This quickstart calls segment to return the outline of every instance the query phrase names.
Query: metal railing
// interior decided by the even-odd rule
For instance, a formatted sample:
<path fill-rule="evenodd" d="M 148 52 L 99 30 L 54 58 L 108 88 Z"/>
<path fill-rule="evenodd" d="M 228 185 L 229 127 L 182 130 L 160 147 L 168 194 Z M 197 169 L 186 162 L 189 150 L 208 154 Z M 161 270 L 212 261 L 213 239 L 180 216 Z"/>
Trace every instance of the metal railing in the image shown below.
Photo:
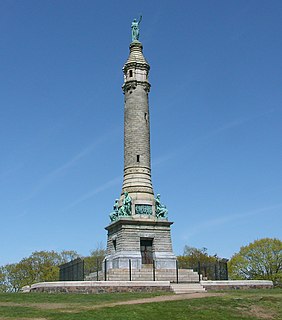
<path fill-rule="evenodd" d="M 83 281 L 84 279 L 84 260 L 83 260 L 79 258 L 76 259 L 66 263 L 59 266 L 60 270 L 59 271 L 59 280 L 62 281 Z"/>
<path fill-rule="evenodd" d="M 109 276 L 108 263 L 107 259 L 102 260 L 98 259 L 93 262 L 93 266 L 87 262 L 87 265 L 83 259 L 78 258 L 70 262 L 64 264 L 60 266 L 60 281 L 82 281 L 91 273 L 93 278 L 96 273 L 96 281 L 102 280 L 107 281 Z M 175 273 L 173 270 L 170 281 L 179 283 L 182 278 L 182 282 L 184 277 L 180 278 L 179 270 L 184 269 L 192 269 L 193 271 L 198 273 L 198 281 L 205 280 L 228 280 L 228 276 L 227 259 L 222 259 L 215 262 L 201 262 L 199 261 L 193 264 L 187 262 L 183 263 L 183 261 L 180 262 L 176 259 L 175 268 Z M 160 272 L 156 267 L 156 260 L 152 261 L 151 269 L 152 281 L 156 281 Z M 132 260 L 130 258 L 128 261 L 128 281 L 134 281 L 134 275 L 137 272 L 133 272 L 132 264 Z M 143 278 L 138 278 L 139 281 Z"/>
<path fill-rule="evenodd" d="M 227 259 L 219 259 L 213 262 L 206 262 L 198 261 L 193 263 L 189 262 L 184 262 L 182 260 L 180 264 L 178 261 L 179 269 L 193 269 L 193 271 L 197 272 L 199 276 L 199 281 L 202 280 L 228 280 L 228 270 Z"/>

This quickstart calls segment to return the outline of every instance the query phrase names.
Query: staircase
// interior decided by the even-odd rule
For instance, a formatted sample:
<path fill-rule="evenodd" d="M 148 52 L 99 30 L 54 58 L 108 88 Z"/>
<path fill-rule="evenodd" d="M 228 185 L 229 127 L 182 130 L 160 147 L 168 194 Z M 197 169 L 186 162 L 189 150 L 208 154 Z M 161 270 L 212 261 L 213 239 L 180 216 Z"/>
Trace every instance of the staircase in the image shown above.
<path fill-rule="evenodd" d="M 179 284 L 174 283 L 172 284 L 171 285 L 172 291 L 176 294 L 182 294 L 201 293 L 205 293 L 206 291 L 206 289 L 199 283 L 177 283 Z"/>
<path fill-rule="evenodd" d="M 177 277 L 175 269 L 155 269 L 155 280 L 154 275 L 152 267 L 146 267 L 139 269 L 131 269 L 131 281 L 164 281 L 177 282 Z M 191 269 L 178 269 L 178 282 L 185 283 L 199 283 L 199 278 L 198 274 Z M 109 269 L 107 273 L 107 281 L 129 281 L 130 277 L 129 270 L 127 269 Z M 94 273 L 86 276 L 85 280 L 92 281 L 97 281 L 97 275 L 98 274 Z M 104 280 L 104 275 L 100 270 L 98 280 Z"/>
<path fill-rule="evenodd" d="M 199 278 L 198 274 L 191 269 L 178 269 L 178 279 L 179 283 L 177 283 L 177 277 L 175 269 L 155 269 L 155 281 L 171 281 L 171 291 L 177 294 L 205 293 L 206 289 L 199 283 Z M 145 267 L 141 269 L 131 269 L 131 281 L 148 281 L 150 282 L 154 280 L 154 276 L 152 267 Z M 129 270 L 127 269 L 109 269 L 107 273 L 107 281 L 129 281 L 130 277 Z M 97 273 L 93 273 L 88 275 L 85 280 L 92 281 L 97 281 Z M 104 280 L 104 275 L 102 271 L 99 271 L 98 277 L 99 281 Z"/>

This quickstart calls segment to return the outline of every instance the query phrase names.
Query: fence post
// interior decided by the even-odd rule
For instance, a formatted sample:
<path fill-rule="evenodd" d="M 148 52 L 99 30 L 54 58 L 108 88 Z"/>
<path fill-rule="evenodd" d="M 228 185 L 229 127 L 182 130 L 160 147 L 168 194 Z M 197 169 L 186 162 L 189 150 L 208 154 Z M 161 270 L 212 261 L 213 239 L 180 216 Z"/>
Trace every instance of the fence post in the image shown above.
<path fill-rule="evenodd" d="M 206 280 L 207 278 L 207 266 L 205 264 L 204 269 L 204 273 Z"/>
<path fill-rule="evenodd" d="M 83 282 L 85 279 L 85 262 L 86 261 L 82 260 L 82 274 Z"/>
<path fill-rule="evenodd" d="M 176 282 L 179 283 L 179 271 L 178 260 L 176 260 Z"/>
<path fill-rule="evenodd" d="M 96 264 L 96 280 L 99 281 L 99 269 L 98 268 L 99 264 L 99 260 L 97 257 Z"/>
<path fill-rule="evenodd" d="M 131 263 L 131 259 L 129 259 L 129 281 L 132 281 L 132 273 L 131 266 L 132 268 Z"/>
<path fill-rule="evenodd" d="M 199 260 L 198 263 L 198 271 L 199 283 L 201 280 L 201 275 L 200 277 L 201 273 L 201 265 Z"/>
<path fill-rule="evenodd" d="M 105 257 L 104 264 L 104 281 L 107 281 L 107 261 Z"/>
<path fill-rule="evenodd" d="M 154 282 L 156 277 L 155 270 L 155 260 L 153 260 L 153 280 Z"/>

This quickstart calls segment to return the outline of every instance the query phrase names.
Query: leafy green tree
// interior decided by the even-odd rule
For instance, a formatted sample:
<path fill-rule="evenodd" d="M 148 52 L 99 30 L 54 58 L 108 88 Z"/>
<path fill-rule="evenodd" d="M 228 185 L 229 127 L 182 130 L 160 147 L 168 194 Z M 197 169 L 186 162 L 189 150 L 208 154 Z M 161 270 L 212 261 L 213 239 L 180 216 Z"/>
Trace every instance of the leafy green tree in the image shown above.
<path fill-rule="evenodd" d="M 29 257 L 23 259 L 18 263 L 8 264 L 0 268 L 0 290 L 7 292 L 16 292 L 20 290 L 23 286 L 32 284 L 38 282 L 55 281 L 59 279 L 59 265 L 69 261 L 79 256 L 75 251 L 63 251 L 60 253 L 53 251 L 37 251 L 32 253 Z"/>
<path fill-rule="evenodd" d="M 1 266 L 2 271 L 2 275 L 1 282 L 0 286 L 3 292 L 17 292 L 23 286 L 27 284 L 24 280 L 25 276 L 26 275 L 25 270 L 21 269 L 19 265 L 17 263 L 13 264 L 8 264 L 2 267 Z"/>
<path fill-rule="evenodd" d="M 70 250 L 63 250 L 60 254 L 60 264 L 66 263 L 81 257 L 81 255 L 79 255 L 76 251 Z"/>
<path fill-rule="evenodd" d="M 106 255 L 106 250 L 101 243 L 99 244 L 98 244 L 96 249 L 95 249 L 90 252 L 90 256 L 84 258 L 85 275 L 89 275 L 92 272 L 102 270 L 102 264 L 104 259 Z"/>
<path fill-rule="evenodd" d="M 239 252 L 233 255 L 229 262 L 229 274 L 230 278 L 235 279 L 252 279 L 256 280 L 260 279 L 271 280 L 273 281 L 274 285 L 282 285 L 282 241 L 278 239 L 274 238 L 264 238 L 255 241 L 246 246 L 241 247 Z"/>
<path fill-rule="evenodd" d="M 226 265 L 227 259 L 223 259 L 219 258 L 217 254 L 213 255 L 208 254 L 208 250 L 204 247 L 199 249 L 199 248 L 192 247 L 185 245 L 183 255 L 177 257 L 178 261 L 178 267 L 182 269 L 192 269 L 197 272 L 199 272 L 205 278 L 211 280 L 226 279 L 228 275 L 227 274 L 227 269 Z"/>
<path fill-rule="evenodd" d="M 178 258 L 179 268 L 193 268 L 197 267 L 199 262 L 202 265 L 206 265 L 210 263 L 215 263 L 217 260 L 217 255 L 212 256 L 208 254 L 207 248 L 204 247 L 200 249 L 198 248 L 192 247 L 185 245 L 183 253 L 183 254 L 184 255 L 176 257 Z"/>
<path fill-rule="evenodd" d="M 0 292 L 7 292 L 9 291 L 9 287 L 7 282 L 6 279 L 6 270 L 5 266 L 1 266 L 0 269 Z"/>

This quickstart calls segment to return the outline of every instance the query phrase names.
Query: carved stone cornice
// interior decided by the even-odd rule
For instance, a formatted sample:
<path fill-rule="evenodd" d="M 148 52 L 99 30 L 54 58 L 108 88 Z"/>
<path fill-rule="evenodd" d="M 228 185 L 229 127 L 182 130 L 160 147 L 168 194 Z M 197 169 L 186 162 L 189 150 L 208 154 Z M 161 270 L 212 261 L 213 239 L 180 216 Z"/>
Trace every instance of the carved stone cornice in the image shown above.
<path fill-rule="evenodd" d="M 151 86 L 149 82 L 145 81 L 130 80 L 130 81 L 125 82 L 122 87 L 122 89 L 124 93 L 130 91 L 135 90 L 138 85 L 142 86 L 145 91 L 148 92 L 150 91 L 150 88 Z"/>
<path fill-rule="evenodd" d="M 143 226 L 141 225 L 148 226 L 165 227 L 169 228 L 173 223 L 173 222 L 165 220 L 158 220 L 153 219 L 151 220 L 147 219 L 143 221 L 139 219 L 132 219 L 132 217 L 124 217 L 120 219 L 116 221 L 115 221 L 111 224 L 108 226 L 104 228 L 108 231 L 109 231 L 116 227 L 120 227 L 123 225 L 136 225 Z"/>
<path fill-rule="evenodd" d="M 150 69 L 150 65 L 146 63 L 132 62 L 128 63 L 126 63 L 123 68 L 124 75 L 125 74 L 126 74 L 128 69 L 132 69 L 132 68 L 136 69 L 145 70 L 149 71 Z"/>

